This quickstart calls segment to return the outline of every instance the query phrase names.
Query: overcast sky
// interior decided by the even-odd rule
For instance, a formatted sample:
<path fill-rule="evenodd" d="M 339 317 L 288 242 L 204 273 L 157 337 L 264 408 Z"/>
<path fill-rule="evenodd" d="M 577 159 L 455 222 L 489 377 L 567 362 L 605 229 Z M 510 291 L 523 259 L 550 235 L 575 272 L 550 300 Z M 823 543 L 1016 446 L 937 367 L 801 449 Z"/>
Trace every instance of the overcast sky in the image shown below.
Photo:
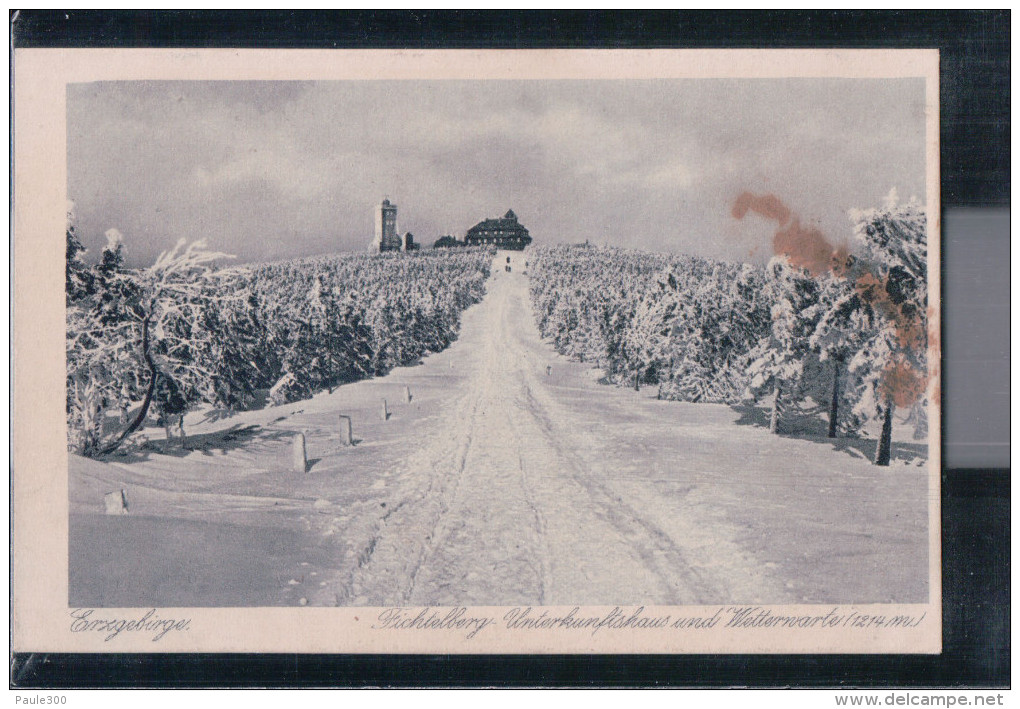
<path fill-rule="evenodd" d="M 77 228 L 94 259 L 112 227 L 122 232 L 131 264 L 145 264 L 180 238 L 205 238 L 213 248 L 235 254 L 242 263 L 337 251 L 365 251 L 373 235 L 373 207 L 385 196 L 398 205 L 398 227 L 427 245 L 446 232 L 459 236 L 478 221 L 513 209 L 538 243 L 593 242 L 738 260 L 766 259 L 775 225 L 753 215 L 737 221 L 730 210 L 741 191 L 770 192 L 835 242 L 849 237 L 848 208 L 877 206 L 893 186 L 902 198 L 924 195 L 924 80 L 781 79 L 640 81 L 108 82 L 72 85 L 68 91 L 68 198 L 74 201 Z"/>

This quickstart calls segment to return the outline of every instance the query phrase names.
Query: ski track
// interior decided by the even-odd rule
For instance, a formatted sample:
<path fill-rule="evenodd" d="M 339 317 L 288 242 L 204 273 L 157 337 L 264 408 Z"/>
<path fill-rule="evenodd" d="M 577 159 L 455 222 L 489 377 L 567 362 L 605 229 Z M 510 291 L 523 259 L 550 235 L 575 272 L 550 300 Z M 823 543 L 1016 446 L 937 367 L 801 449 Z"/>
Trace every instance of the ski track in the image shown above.
<path fill-rule="evenodd" d="M 545 382 L 544 358 L 532 354 L 543 349 L 531 312 L 525 276 L 501 276 L 492 280 L 479 317 L 486 332 L 481 346 L 460 354 L 461 366 L 471 368 L 464 392 L 431 428 L 432 436 L 398 468 L 403 481 L 346 580 L 341 573 L 330 592 L 337 603 L 369 606 L 474 604 L 485 605 L 598 603 L 695 604 L 722 595 L 717 584 L 692 567 L 679 543 L 600 480 L 598 463 L 582 454 L 587 439 L 571 428 L 571 420 Z"/>
<path fill-rule="evenodd" d="M 647 393 L 596 384 L 594 369 L 562 358 L 538 334 L 520 254 L 511 254 L 514 272 L 503 272 L 504 253 L 497 257 L 484 300 L 465 311 L 457 341 L 425 362 L 294 403 L 211 420 L 198 410 L 189 422 L 194 450 L 158 442 L 104 463 L 75 459 L 71 466 L 73 596 L 78 604 L 104 607 L 259 604 L 328 606 L 553 605 L 693 605 L 723 603 L 916 602 L 928 599 L 928 472 L 908 456 L 891 469 L 876 469 L 847 442 L 785 438 L 739 422 L 728 406 L 658 401 Z M 104 493 L 127 488 L 132 515 L 100 518 Z M 292 437 L 304 431 L 309 465 L 303 476 L 292 469 Z M 353 417 L 356 446 L 339 444 L 337 414 Z M 162 550 L 143 564 L 138 538 Z M 388 419 L 380 420 L 378 404 L 387 397 L 392 405 Z"/>

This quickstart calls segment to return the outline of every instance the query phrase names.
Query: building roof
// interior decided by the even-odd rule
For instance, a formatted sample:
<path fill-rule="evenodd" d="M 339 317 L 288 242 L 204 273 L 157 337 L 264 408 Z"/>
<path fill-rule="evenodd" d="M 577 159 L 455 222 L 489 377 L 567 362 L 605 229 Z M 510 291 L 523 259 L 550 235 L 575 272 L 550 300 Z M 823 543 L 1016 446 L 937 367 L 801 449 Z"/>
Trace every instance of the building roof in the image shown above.
<path fill-rule="evenodd" d="M 468 230 L 468 234 L 498 230 L 511 231 L 523 234 L 527 234 L 528 230 L 520 224 L 512 208 L 501 218 L 490 218 L 484 220 Z"/>

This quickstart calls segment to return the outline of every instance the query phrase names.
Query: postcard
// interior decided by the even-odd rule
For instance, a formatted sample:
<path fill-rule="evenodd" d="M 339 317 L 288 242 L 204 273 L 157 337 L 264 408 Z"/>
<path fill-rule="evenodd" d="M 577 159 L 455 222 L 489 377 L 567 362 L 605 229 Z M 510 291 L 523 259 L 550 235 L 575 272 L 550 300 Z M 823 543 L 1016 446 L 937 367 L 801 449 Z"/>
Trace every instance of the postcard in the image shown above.
<path fill-rule="evenodd" d="M 938 52 L 931 50 L 314 50 L 18 49 L 14 55 L 14 327 L 12 593 L 14 650 L 62 652 L 555 653 L 938 653 L 941 648 Z"/>

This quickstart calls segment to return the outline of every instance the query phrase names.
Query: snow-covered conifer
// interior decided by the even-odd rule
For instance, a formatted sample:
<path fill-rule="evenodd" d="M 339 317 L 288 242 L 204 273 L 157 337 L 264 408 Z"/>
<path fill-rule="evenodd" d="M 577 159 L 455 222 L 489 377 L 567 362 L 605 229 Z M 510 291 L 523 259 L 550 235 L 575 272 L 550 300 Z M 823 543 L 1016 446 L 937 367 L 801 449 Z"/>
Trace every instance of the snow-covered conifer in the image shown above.
<path fill-rule="evenodd" d="M 888 465 L 891 458 L 891 424 L 895 408 L 923 407 L 929 382 L 927 363 L 927 287 L 926 264 L 927 249 L 925 212 L 916 200 L 897 205 L 895 192 L 891 192 L 883 207 L 851 212 L 855 236 L 864 248 L 861 258 L 850 271 L 857 295 L 877 313 L 875 331 L 854 357 L 849 368 L 860 396 L 856 409 L 869 418 L 877 418 L 883 421 L 874 459 L 877 465 Z"/>
<path fill-rule="evenodd" d="M 95 286 L 95 275 L 91 268 L 86 264 L 83 258 L 86 250 L 75 232 L 73 203 L 68 203 L 66 226 L 65 273 L 65 288 L 66 302 L 70 304 L 92 294 Z"/>
<path fill-rule="evenodd" d="M 766 282 L 773 304 L 771 310 L 771 327 L 768 337 L 757 346 L 754 358 L 749 368 L 751 390 L 759 393 L 770 390 L 773 396 L 769 430 L 778 433 L 784 409 L 798 401 L 806 359 L 810 353 L 810 336 L 819 317 L 819 285 L 806 271 L 791 266 L 784 255 L 772 258 L 767 269 L 769 277 Z"/>

